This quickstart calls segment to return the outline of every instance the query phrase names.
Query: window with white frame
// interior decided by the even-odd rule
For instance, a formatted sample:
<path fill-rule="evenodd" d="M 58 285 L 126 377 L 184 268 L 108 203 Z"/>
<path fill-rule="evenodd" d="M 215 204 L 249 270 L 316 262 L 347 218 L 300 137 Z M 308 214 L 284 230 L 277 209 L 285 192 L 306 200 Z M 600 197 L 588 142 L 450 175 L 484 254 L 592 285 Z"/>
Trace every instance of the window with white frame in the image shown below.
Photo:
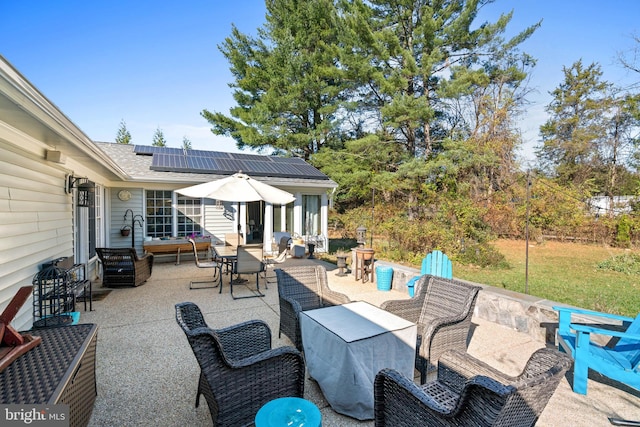
<path fill-rule="evenodd" d="M 146 216 L 145 220 L 146 226 L 146 235 L 152 237 L 171 237 L 173 232 L 172 192 L 161 190 L 146 190 Z"/>
<path fill-rule="evenodd" d="M 180 195 L 177 196 L 177 236 L 183 237 L 193 235 L 200 235 L 202 231 L 202 208 L 201 199 L 195 199 Z"/>
<path fill-rule="evenodd" d="M 174 204 L 174 193 L 171 191 L 159 190 L 146 190 L 146 216 L 145 220 L 146 226 L 147 236 L 154 237 L 169 237 L 173 236 L 184 237 L 192 235 L 198 235 L 202 233 L 203 210 L 201 199 L 195 199 L 176 194 L 175 205 Z"/>

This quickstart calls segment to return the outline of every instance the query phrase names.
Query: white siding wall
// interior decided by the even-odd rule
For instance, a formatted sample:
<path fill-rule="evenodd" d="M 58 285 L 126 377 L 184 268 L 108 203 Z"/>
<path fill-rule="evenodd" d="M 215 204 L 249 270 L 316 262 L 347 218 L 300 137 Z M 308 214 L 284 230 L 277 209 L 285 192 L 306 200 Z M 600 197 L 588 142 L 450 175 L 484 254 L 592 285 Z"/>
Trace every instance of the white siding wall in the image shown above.
<path fill-rule="evenodd" d="M 41 264 L 60 257 L 73 255 L 73 220 L 71 198 L 64 190 L 65 172 L 47 162 L 32 155 L 18 152 L 0 138 L 0 312 L 4 309 L 20 287 L 30 285 Z M 30 328 L 32 321 L 32 301 L 30 298 L 13 321 L 13 326 L 20 330 Z"/>
<path fill-rule="evenodd" d="M 123 237 L 120 232 L 121 227 L 125 225 L 131 225 L 132 215 L 130 211 L 125 222 L 124 216 L 128 209 L 132 209 L 133 215 L 140 215 L 144 219 L 146 215 L 143 209 L 144 203 L 144 190 L 140 188 L 126 188 L 132 195 L 131 199 L 125 202 L 120 200 L 117 195 L 122 188 L 111 188 L 110 193 L 111 196 L 110 201 L 111 211 L 108 243 L 109 241 L 109 247 L 116 248 L 126 248 L 131 247 L 132 240 L 132 236 Z M 143 241 L 146 234 L 146 225 L 143 221 L 141 228 L 137 223 L 135 229 L 135 247 L 140 255 L 142 252 Z"/>
<path fill-rule="evenodd" d="M 233 233 L 234 231 L 233 221 L 237 208 L 237 204 L 225 202 L 220 206 L 215 206 L 215 202 L 210 199 L 204 199 L 204 225 L 205 233 L 210 235 L 220 241 L 225 241 L 224 237 L 225 233 Z"/>

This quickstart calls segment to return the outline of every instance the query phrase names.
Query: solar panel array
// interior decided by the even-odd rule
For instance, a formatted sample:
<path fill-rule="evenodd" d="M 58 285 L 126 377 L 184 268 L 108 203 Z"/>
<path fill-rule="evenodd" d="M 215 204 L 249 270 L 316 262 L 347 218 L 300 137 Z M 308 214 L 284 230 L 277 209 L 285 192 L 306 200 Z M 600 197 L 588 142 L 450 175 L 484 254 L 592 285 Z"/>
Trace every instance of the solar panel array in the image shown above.
<path fill-rule="evenodd" d="M 229 153 L 200 150 L 187 150 L 175 148 L 135 145 L 134 152 L 138 155 L 152 156 L 151 170 L 170 172 L 205 173 L 218 174 L 231 174 L 241 171 L 249 175 L 258 176 L 283 177 L 309 179 L 329 179 L 326 175 L 300 158 L 291 158 L 238 153 Z"/>

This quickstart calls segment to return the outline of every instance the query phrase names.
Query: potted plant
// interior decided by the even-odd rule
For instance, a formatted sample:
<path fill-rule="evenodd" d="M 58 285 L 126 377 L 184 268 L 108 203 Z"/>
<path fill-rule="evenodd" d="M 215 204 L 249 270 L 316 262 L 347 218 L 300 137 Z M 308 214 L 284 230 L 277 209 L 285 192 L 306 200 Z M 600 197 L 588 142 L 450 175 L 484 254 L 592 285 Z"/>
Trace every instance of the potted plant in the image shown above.
<path fill-rule="evenodd" d="M 123 225 L 120 230 L 121 236 L 125 237 L 129 236 L 131 229 L 131 227 L 127 225 Z"/>

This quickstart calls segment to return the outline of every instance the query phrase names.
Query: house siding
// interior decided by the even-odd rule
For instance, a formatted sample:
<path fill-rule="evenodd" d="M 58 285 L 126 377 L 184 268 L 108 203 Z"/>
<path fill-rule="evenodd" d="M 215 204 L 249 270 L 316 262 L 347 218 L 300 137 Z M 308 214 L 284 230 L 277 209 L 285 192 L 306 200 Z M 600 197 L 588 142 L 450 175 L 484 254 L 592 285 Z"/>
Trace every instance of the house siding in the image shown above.
<path fill-rule="evenodd" d="M 144 190 L 140 188 L 125 188 L 130 192 L 132 196 L 130 200 L 125 202 L 120 200 L 117 196 L 118 192 L 124 188 L 111 188 L 110 193 L 111 217 L 109 232 L 109 246 L 113 248 L 127 248 L 131 247 L 132 238 L 131 233 L 129 236 L 123 237 L 120 232 L 121 228 L 125 225 L 131 225 L 131 212 L 128 213 L 126 223 L 124 217 L 128 209 L 132 209 L 133 215 L 141 215 L 143 219 L 146 216 L 143 208 L 144 204 Z M 146 234 L 145 222 L 142 226 L 136 225 L 135 230 L 135 243 L 134 247 L 140 252 L 142 249 L 144 237 Z"/>
<path fill-rule="evenodd" d="M 225 202 L 220 206 L 216 206 L 214 201 L 210 199 L 204 199 L 204 234 L 212 236 L 219 241 L 224 242 L 226 233 L 234 233 L 233 218 L 237 208 L 233 207 L 231 203 Z"/>
<path fill-rule="evenodd" d="M 29 153 L 19 153 L 11 146 L 0 139 L 0 199 L 0 306 L 6 306 L 21 286 L 30 286 L 41 265 L 48 261 L 73 254 L 73 217 L 71 197 L 64 191 L 65 171 L 55 167 Z M 13 326 L 19 329 L 30 329 L 32 322 L 32 299 L 30 298 L 14 319 Z"/>

